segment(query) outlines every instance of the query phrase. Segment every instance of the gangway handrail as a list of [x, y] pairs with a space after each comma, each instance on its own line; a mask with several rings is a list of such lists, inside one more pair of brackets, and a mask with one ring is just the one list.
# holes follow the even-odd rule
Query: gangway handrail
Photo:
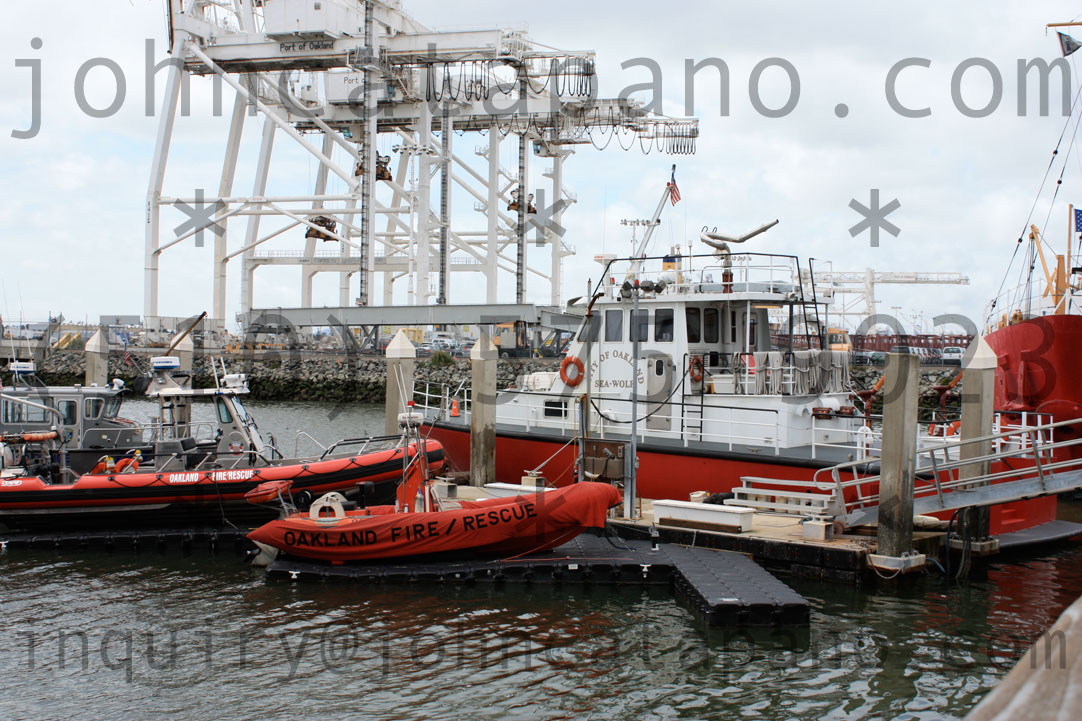
[[[1036, 477], [1040, 482], [1042, 491], [1047, 491], [1044, 481], [1055, 472], [1069, 469], [1082, 470], [1082, 459], [1071, 458], [1052, 462], [1052, 451], [1082, 445], [1082, 438], [1053, 441], [1044, 441], [1055, 429], [1078, 424], [1082, 419], [1074, 419], [1032, 426], [1015, 428], [1009, 431], [927, 446], [918, 450], [918, 455], [928, 454], [932, 460], [930, 478], [919, 469], [914, 480], [914, 497], [919, 498], [936, 493], [942, 501], [944, 491], [967, 490], [1007, 478], [1019, 480]], [[856, 474], [870, 465], [868, 459], [844, 462], [815, 472], [810, 485], [820, 490], [832, 490], [841, 498], [847, 511], [858, 506], [877, 505], [881, 496], [877, 493], [851, 501], [844, 500], [845, 490], [880, 482], [881, 474], [856, 477], [852, 480], [841, 481], [841, 473], [851, 469]], [[1012, 458], [1034, 458], [1034, 464], [1028, 467], [986, 472], [964, 478], [954, 471]], [[968, 458], [951, 459], [948, 451], [966, 446], [987, 443], [1000, 449]], [[761, 479], [772, 484], [798, 486], [798, 482], [783, 483], [779, 481]], [[936, 461], [935, 454], [941, 451], [945, 454], [945, 462]], [[1006, 449], [1004, 441], [1016, 443], [1018, 447]], [[829, 474], [830, 481], [820, 480], [821, 474]]]

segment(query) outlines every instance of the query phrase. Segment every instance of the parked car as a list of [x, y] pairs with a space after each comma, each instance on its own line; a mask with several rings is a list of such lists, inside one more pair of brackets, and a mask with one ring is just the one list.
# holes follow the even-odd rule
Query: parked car
[[964, 354], [964, 349], [957, 347], [947, 347], [942, 349], [942, 363], [945, 365], [961, 365]]

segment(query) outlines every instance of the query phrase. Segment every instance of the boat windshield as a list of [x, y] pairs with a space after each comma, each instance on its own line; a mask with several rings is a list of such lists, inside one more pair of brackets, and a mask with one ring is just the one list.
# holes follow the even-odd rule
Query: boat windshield
[[104, 407], [103, 418], [110, 419], [114, 419], [118, 416], [122, 402], [120, 398], [116, 397], [107, 400]]

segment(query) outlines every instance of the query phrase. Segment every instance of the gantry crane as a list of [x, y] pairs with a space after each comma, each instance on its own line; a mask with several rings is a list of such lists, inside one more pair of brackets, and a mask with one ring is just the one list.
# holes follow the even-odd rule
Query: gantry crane
[[[594, 53], [558, 51], [514, 29], [433, 32], [408, 15], [399, 2], [371, 0], [166, 0], [172, 56], [147, 198], [145, 321], [153, 327], [159, 317], [158, 278], [162, 253], [208, 229], [215, 229], [212, 321], [219, 329], [225, 324], [226, 272], [230, 259], [241, 259], [241, 313], [252, 310], [256, 270], [263, 266], [300, 266], [302, 307], [312, 307], [314, 275], [325, 271], [340, 274], [339, 305], [350, 306], [350, 276], [359, 276], [356, 305], [375, 305], [377, 277], [382, 282], [382, 305], [392, 305], [396, 284], [405, 279], [411, 304], [450, 303], [451, 271], [482, 273], [489, 303], [497, 302], [499, 273], [514, 274], [516, 302], [522, 303], [529, 274], [548, 280], [552, 304], [560, 303], [562, 259], [575, 250], [563, 236], [563, 212], [576, 198], [564, 188], [564, 162], [579, 144], [631, 143], [673, 155], [694, 152], [698, 121], [654, 115], [634, 100], [598, 98]], [[216, 197], [172, 196], [162, 193], [185, 74], [215, 75], [236, 93]], [[312, 193], [274, 193], [272, 164], [276, 138], [285, 135], [319, 164]], [[240, 195], [233, 190], [248, 115], [261, 115], [263, 124], [252, 193]], [[162, 209], [198, 202], [216, 207], [212, 219], [162, 242]], [[530, 155], [552, 161], [550, 190], [544, 199], [530, 186]], [[466, 192], [484, 222], [479, 228], [453, 217], [452, 192]], [[484, 167], [455, 148], [465, 133], [487, 134], [488, 142], [475, 150]], [[548, 268], [528, 264], [528, 232], [536, 232], [536, 245], [549, 247]], [[501, 144], [514, 136], [516, 165], [509, 170], [500, 164]], [[276, 238], [304, 240], [303, 247], [265, 251], [264, 244]], [[246, 218], [243, 241], [232, 241], [232, 226]], [[385, 156], [378, 151], [381, 138], [394, 145]]]

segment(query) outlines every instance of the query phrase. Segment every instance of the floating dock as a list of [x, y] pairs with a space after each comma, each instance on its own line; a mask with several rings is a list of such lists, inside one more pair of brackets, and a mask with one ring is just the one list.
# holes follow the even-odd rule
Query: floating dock
[[285, 558], [273, 562], [267, 569], [269, 577], [305, 581], [337, 581], [376, 584], [407, 583], [512, 583], [667, 586], [708, 626], [781, 626], [808, 625], [810, 616], [810, 603], [743, 554], [633, 540], [615, 539], [584, 535], [549, 552], [511, 559], [402, 562], [332, 565]]
[[245, 538], [250, 529], [230, 527], [192, 527], [167, 529], [138, 529], [99, 531], [77, 531], [26, 533], [12, 533], [0, 532], [0, 550], [17, 549], [59, 550], [83, 549], [128, 550], [136, 551], [156, 549], [160, 550], [177, 549], [188, 551], [198, 548], [204, 548], [209, 551], [241, 549], [245, 548]]

